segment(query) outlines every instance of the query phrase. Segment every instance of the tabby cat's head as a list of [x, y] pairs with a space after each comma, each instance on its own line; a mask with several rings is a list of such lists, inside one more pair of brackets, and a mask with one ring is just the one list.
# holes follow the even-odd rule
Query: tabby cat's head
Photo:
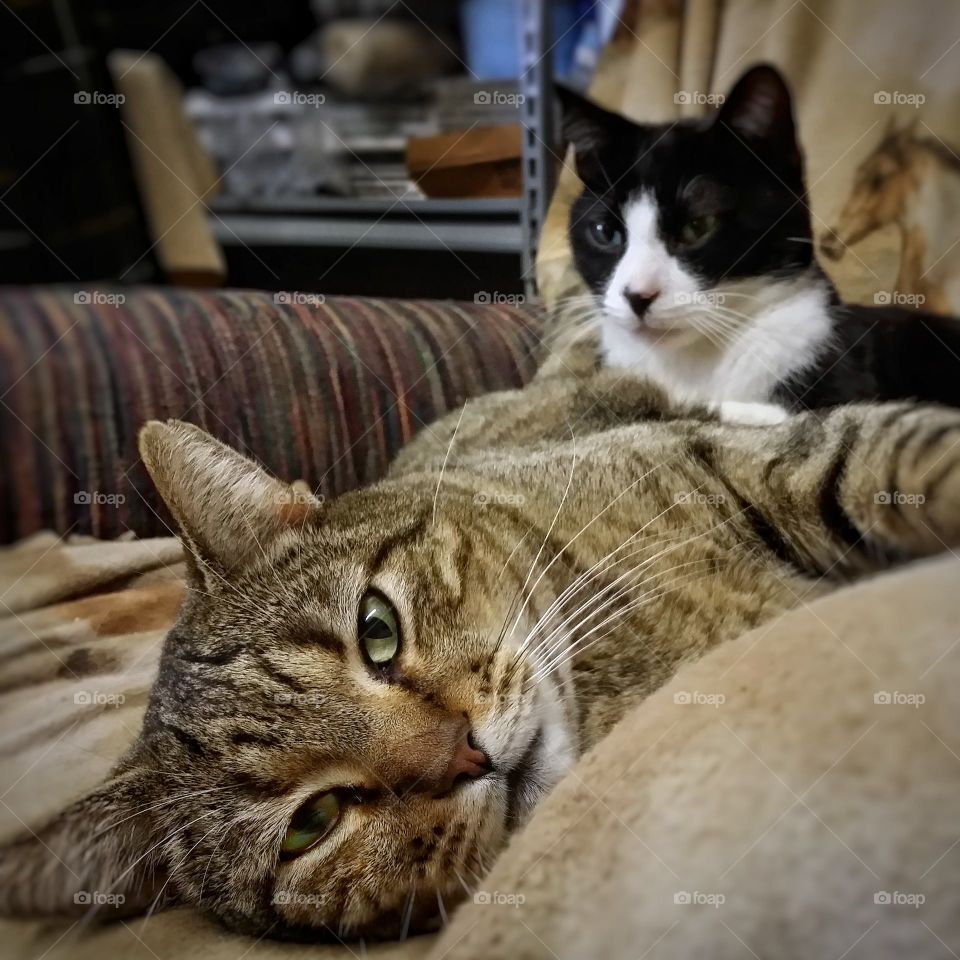
[[140, 737], [109, 782], [0, 857], [8, 910], [37, 913], [77, 913], [88, 909], [74, 902], [78, 889], [124, 896], [128, 910], [144, 909], [156, 898], [196, 904], [238, 929], [278, 936], [340, 935], [389, 936], [428, 926], [458, 899], [569, 761], [572, 747], [559, 716], [558, 693], [530, 683], [530, 668], [514, 642], [525, 626], [514, 575], [502, 571], [517, 536], [489, 535], [468, 491], [449, 483], [435, 507], [435, 479], [425, 477], [389, 482], [324, 504], [297, 493], [194, 427], [152, 422], [141, 434], [142, 457], [178, 525], [188, 554], [191, 586], [177, 624], [166, 640]]

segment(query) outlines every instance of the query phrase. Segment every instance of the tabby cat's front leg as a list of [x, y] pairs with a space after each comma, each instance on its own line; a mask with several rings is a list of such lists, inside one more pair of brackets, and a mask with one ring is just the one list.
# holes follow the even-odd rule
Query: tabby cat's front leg
[[822, 416], [810, 413], [792, 417], [782, 426], [758, 429], [704, 425], [695, 432], [693, 455], [708, 462], [729, 491], [734, 508], [762, 534], [774, 535], [782, 557], [809, 574], [841, 577], [882, 568], [893, 560], [937, 553], [960, 544], [960, 411], [908, 403], [838, 407]]

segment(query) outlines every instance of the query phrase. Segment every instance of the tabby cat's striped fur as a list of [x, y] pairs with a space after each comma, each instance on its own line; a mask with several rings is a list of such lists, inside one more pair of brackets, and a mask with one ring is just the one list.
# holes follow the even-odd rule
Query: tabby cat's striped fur
[[[196, 904], [239, 929], [276, 936], [393, 935], [432, 924], [487, 867], [508, 836], [582, 751], [689, 658], [850, 577], [960, 542], [960, 413], [908, 405], [846, 407], [763, 429], [727, 426], [663, 408], [662, 398], [638, 381], [588, 369], [579, 376], [544, 376], [524, 390], [477, 399], [411, 444], [384, 482], [324, 504], [307, 501], [198, 429], [179, 423], [147, 425], [140, 440], [144, 460], [179, 525], [190, 556], [192, 589], [166, 645], [142, 732], [109, 783], [0, 857], [4, 908], [17, 913], [71, 913], [75, 889], [123, 892], [131, 910], [171, 899]], [[357, 650], [357, 605], [372, 584], [396, 605], [403, 633], [401, 653], [388, 678], [372, 676]], [[327, 839], [297, 860], [281, 861], [277, 852], [289, 819], [306, 797], [334, 786], [360, 789]], [[436, 797], [435, 785], [465, 724], [492, 762], [493, 772]]]

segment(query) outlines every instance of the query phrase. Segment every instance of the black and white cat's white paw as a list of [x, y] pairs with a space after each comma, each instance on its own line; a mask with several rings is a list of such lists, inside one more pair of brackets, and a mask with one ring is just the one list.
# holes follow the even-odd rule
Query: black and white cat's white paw
[[771, 426], [778, 425], [786, 421], [790, 415], [789, 411], [780, 405], [769, 403], [733, 401], [721, 401], [715, 408], [722, 422], [730, 425], [751, 426]]

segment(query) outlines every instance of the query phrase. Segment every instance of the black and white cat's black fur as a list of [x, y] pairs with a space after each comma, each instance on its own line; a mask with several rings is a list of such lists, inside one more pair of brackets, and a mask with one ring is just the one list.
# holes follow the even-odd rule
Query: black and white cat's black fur
[[960, 407], [960, 324], [954, 319], [898, 308], [845, 305], [815, 259], [810, 215], [789, 90], [777, 70], [762, 64], [744, 74], [713, 118], [664, 124], [637, 124], [562, 89], [565, 138], [574, 144], [577, 171], [585, 187], [571, 209], [569, 233], [576, 266], [598, 301], [602, 362], [649, 376], [679, 402], [710, 403], [726, 419], [751, 423], [776, 422], [792, 410], [826, 407], [855, 400], [886, 400], [915, 397]]

